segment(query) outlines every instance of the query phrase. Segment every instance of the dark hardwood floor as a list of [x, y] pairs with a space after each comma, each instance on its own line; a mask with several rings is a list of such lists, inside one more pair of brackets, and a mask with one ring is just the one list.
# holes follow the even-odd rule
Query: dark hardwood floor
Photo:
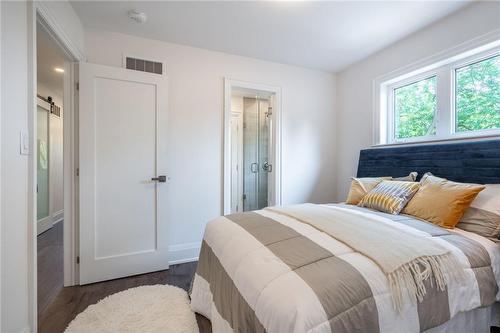
[[37, 269], [38, 279], [37, 283], [38, 299], [38, 315], [40, 315], [54, 299], [63, 287], [63, 223], [59, 222], [50, 229], [38, 236], [37, 241]]
[[[63, 288], [62, 222], [38, 237], [38, 328], [39, 333], [58, 333], [63, 332], [67, 326], [76, 316], [90, 305], [111, 294], [131, 288], [143, 285], [164, 284], [175, 285], [188, 291], [196, 268], [196, 262], [170, 266], [169, 270], [162, 271], [81, 286]], [[210, 321], [202, 316], [196, 315], [200, 333], [212, 333]], [[500, 328], [492, 328], [490, 333], [500, 333]]]
[[[169, 270], [140, 275], [108, 281], [82, 286], [64, 287], [50, 305], [40, 314], [38, 324], [38, 332], [43, 333], [57, 333], [62, 332], [76, 315], [86, 309], [89, 305], [97, 303], [101, 299], [112, 294], [131, 288], [144, 285], [165, 284], [175, 285], [188, 291], [196, 267], [196, 263], [187, 263], [185, 264], [171, 266]], [[200, 332], [211, 332], [210, 322], [201, 316], [197, 316]]]
[[[63, 288], [62, 226], [60, 222], [56, 226], [38, 237], [38, 333], [58, 333], [63, 332], [67, 326], [76, 316], [90, 305], [96, 303], [101, 299], [117, 292], [142, 285], [165, 284], [175, 285], [188, 291], [196, 268], [196, 262], [170, 266], [169, 270], [162, 271], [81, 286], [67, 287]], [[201, 333], [211, 333], [211, 325], [209, 320], [197, 314], [197, 320]]]

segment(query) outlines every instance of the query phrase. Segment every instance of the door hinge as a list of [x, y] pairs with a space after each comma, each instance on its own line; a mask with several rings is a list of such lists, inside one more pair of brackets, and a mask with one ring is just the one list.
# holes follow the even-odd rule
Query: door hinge
[[78, 178], [79, 174], [79, 168], [76, 168], [76, 175]]
[[76, 263], [79, 264], [80, 264], [80, 258], [78, 255], [76, 258]]
[[76, 90], [79, 91], [79, 82], [76, 82]]

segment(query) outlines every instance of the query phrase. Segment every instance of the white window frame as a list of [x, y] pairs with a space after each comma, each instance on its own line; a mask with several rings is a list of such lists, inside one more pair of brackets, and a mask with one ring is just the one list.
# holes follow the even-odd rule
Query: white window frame
[[391, 143], [394, 142], [409, 142], [432, 139], [436, 135], [428, 135], [417, 137], [397, 139], [396, 136], [396, 127], [395, 104], [395, 90], [433, 77], [436, 77], [436, 109], [435, 113], [436, 131], [437, 132], [438, 121], [440, 115], [438, 106], [439, 104], [438, 95], [438, 86], [437, 81], [438, 71], [429, 71], [397, 82], [391, 85], [387, 86], [387, 137]]
[[[420, 62], [378, 78], [374, 80], [374, 145], [395, 145], [425, 142], [455, 140], [500, 136], [500, 129], [492, 129], [462, 132], [456, 132], [455, 89], [455, 74], [457, 69], [495, 56], [500, 55], [500, 32], [487, 37], [469, 42]], [[396, 139], [395, 126], [394, 93], [395, 89], [429, 78], [436, 75], [436, 134], [417, 137], [400, 139]]]
[[495, 134], [500, 135], [500, 128], [494, 129], [474, 130], [463, 132], [456, 132], [456, 114], [457, 116], [455, 101], [456, 103], [456, 70], [500, 55], [500, 47], [498, 47], [483, 53], [473, 56], [467, 58], [462, 61], [454, 63], [451, 69], [452, 71], [451, 83], [452, 93], [451, 107], [453, 111], [450, 119], [452, 127], [452, 134], [456, 136], [466, 136], [464, 137], [487, 135]]

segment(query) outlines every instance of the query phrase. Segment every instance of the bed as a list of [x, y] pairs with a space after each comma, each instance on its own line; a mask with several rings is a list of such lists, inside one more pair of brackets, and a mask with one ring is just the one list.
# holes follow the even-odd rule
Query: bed
[[[345, 204], [301, 206], [299, 212], [305, 209], [330, 217], [345, 216], [345, 220], [361, 223], [372, 221], [401, 233], [401, 240], [408, 234], [418, 235], [453, 252], [454, 264], [463, 273], [460, 279], [449, 281], [443, 289], [429, 279], [425, 283], [426, 293], [417, 302], [404, 292], [400, 306], [395, 306], [394, 289], [375, 258], [368, 253], [356, 251], [350, 244], [336, 238], [312, 220], [291, 210], [269, 209], [220, 217], [207, 224], [191, 294], [193, 310], [210, 319], [214, 332], [445, 332], [489, 332], [489, 326], [498, 324], [498, 311], [500, 271], [500, 247], [497, 243], [473, 233], [458, 229], [448, 230], [407, 215], [393, 215]], [[495, 184], [500, 183], [500, 140], [493, 141], [362, 150], [360, 154], [358, 176], [401, 176], [415, 170], [422, 174], [428, 171], [455, 181]], [[389, 246], [395, 236], [385, 240], [381, 246]], [[383, 228], [379, 232], [377, 239], [384, 239]]]

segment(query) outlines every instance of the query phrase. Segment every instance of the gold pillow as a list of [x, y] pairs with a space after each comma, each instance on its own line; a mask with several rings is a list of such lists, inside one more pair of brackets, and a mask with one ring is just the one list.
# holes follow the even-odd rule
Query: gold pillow
[[420, 183], [420, 188], [402, 211], [405, 214], [411, 215], [428, 221], [445, 228], [454, 228], [463, 216], [465, 211], [480, 191], [484, 189], [485, 185], [458, 183], [434, 176], [426, 173]]
[[346, 204], [357, 205], [366, 194], [374, 188], [381, 182], [385, 179], [391, 179], [391, 177], [386, 177], [364, 178], [356, 178], [352, 177], [351, 186], [346, 200]]

